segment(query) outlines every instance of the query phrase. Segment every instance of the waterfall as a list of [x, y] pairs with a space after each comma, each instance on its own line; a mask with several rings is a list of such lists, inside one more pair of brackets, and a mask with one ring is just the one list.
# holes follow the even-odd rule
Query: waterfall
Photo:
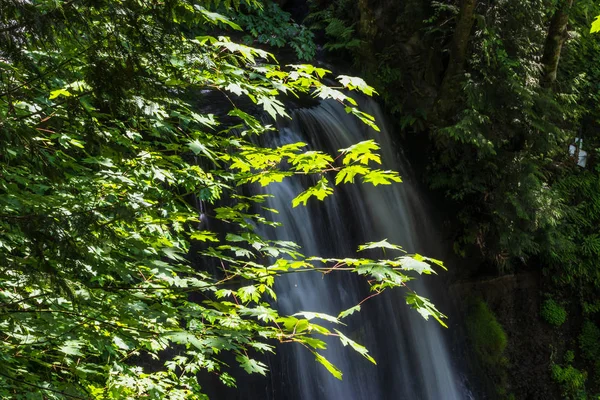
[[[420, 194], [409, 178], [409, 172], [395, 150], [383, 116], [375, 102], [367, 100], [361, 108], [375, 116], [382, 132], [377, 133], [349, 114], [338, 103], [326, 101], [317, 107], [296, 110], [291, 119], [279, 127], [279, 133], [268, 139], [271, 146], [303, 141], [313, 149], [325, 150], [332, 154], [357, 142], [372, 138], [381, 145], [383, 168], [399, 170], [405, 182], [382, 187], [359, 183], [336, 186], [334, 194], [321, 202], [313, 201], [306, 207], [291, 208], [291, 200], [307, 187], [300, 177], [271, 185], [261, 190], [274, 195], [267, 206], [280, 211], [269, 217], [283, 224], [277, 229], [265, 228], [262, 234], [271, 239], [292, 240], [301, 245], [304, 255], [354, 257], [358, 244], [387, 238], [391, 243], [400, 244], [409, 252], [435, 256], [438, 236], [432, 226]], [[392, 399], [455, 400], [471, 398], [461, 382], [444, 337], [443, 329], [434, 320], [426, 321], [406, 305], [401, 290], [393, 290], [365, 302], [360, 313], [349, 317], [345, 331], [353, 338], [367, 347], [378, 362], [377, 367], [331, 339], [324, 355], [344, 372], [343, 381], [337, 380], [315, 361], [313, 355], [300, 345], [280, 346], [272, 384], [279, 387], [268, 391], [267, 397], [279, 399], [368, 400]], [[282, 314], [292, 314], [299, 311], [317, 311], [334, 315], [358, 303], [368, 295], [366, 284], [351, 274], [323, 274], [312, 272], [282, 276], [276, 283], [278, 298], [276, 306]], [[420, 276], [410, 286], [422, 295], [428, 296], [428, 276]], [[444, 311], [443, 303], [437, 307]]]

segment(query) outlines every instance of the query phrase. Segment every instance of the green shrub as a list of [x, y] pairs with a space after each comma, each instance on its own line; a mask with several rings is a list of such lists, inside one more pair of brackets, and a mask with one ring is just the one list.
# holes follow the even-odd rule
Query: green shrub
[[237, 13], [235, 17], [236, 21], [248, 34], [243, 39], [246, 44], [252, 45], [255, 41], [262, 44], [266, 44], [274, 47], [281, 48], [288, 46], [295, 51], [298, 58], [302, 60], [310, 60], [314, 58], [316, 51], [316, 46], [313, 40], [314, 36], [312, 32], [306, 27], [293, 21], [290, 13], [283, 11], [279, 5], [272, 1], [265, 1], [261, 9], [250, 8], [247, 13]]
[[590, 302], [583, 301], [582, 303], [582, 307], [585, 314], [593, 314], [599, 312], [600, 312], [600, 301], [596, 301]]
[[564, 367], [554, 363], [551, 367], [551, 372], [553, 380], [557, 382], [562, 387], [564, 396], [570, 399], [586, 399], [585, 390], [585, 382], [587, 378], [587, 374], [585, 371], [581, 371], [575, 368], [571, 365], [567, 365]]
[[567, 317], [567, 313], [565, 309], [555, 301], [552, 299], [547, 299], [543, 304], [541, 310], [541, 316], [544, 320], [553, 325], [557, 326], [561, 326], [566, 321]]
[[502, 356], [507, 344], [507, 337], [501, 325], [497, 320], [494, 314], [485, 302], [479, 299], [473, 302], [470, 309], [467, 321], [467, 327], [469, 336], [474, 346], [476, 352], [481, 361], [489, 365], [498, 365], [503, 363]]

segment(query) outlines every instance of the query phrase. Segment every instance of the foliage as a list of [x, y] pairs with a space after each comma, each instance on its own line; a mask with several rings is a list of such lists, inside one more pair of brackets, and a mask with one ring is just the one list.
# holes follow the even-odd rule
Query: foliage
[[[403, 67], [398, 65], [398, 61], [406, 57], [402, 50], [402, 46], [395, 43], [383, 47], [375, 46], [371, 41], [383, 44], [378, 35], [378, 24], [372, 19], [365, 17], [364, 13], [368, 14], [371, 7], [365, 2], [360, 2], [345, 0], [323, 1], [309, 1], [311, 11], [305, 21], [322, 39], [324, 49], [329, 51], [330, 56], [340, 57], [344, 60], [353, 61], [353, 68], [365, 76], [379, 91], [386, 104], [387, 111], [391, 114], [403, 118], [403, 125], [415, 125], [422, 126], [420, 120], [399, 114], [402, 106], [398, 100], [397, 86], [403, 77]], [[385, 32], [387, 37], [393, 37], [396, 33]], [[389, 26], [389, 29], [397, 29], [397, 26]], [[411, 15], [405, 18], [411, 19]]]
[[[541, 0], [524, 6], [522, 2], [512, 1], [479, 5], [461, 97], [450, 101], [457, 103], [457, 114], [447, 121], [429, 121], [433, 149], [430, 153], [428, 178], [432, 187], [445, 191], [447, 196], [458, 203], [458, 221], [461, 225], [456, 243], [457, 252], [466, 255], [474, 244], [491, 264], [503, 270], [508, 270], [534, 256], [550, 254], [552, 245], [539, 238], [541, 234], [558, 231], [557, 226], [565, 214], [565, 198], [553, 187], [556, 164], [566, 165], [567, 153], [563, 150], [576, 135], [577, 125], [590, 108], [576, 104], [593, 95], [586, 86], [594, 80], [581, 74], [582, 67], [590, 65], [590, 51], [595, 51], [590, 45], [586, 22], [577, 20], [577, 28], [583, 36], [572, 35], [572, 42], [586, 43], [588, 61], [578, 59], [577, 67], [568, 69], [569, 77], [564, 81], [574, 83], [557, 86], [555, 94], [539, 86], [539, 55], [543, 50], [548, 22], [556, 3]], [[411, 103], [409, 96], [427, 98], [431, 79], [422, 75], [434, 67], [423, 60], [415, 61], [421, 68], [415, 73], [418, 78], [406, 83], [406, 75], [412, 66], [407, 60], [432, 56], [421, 53], [411, 56], [419, 45], [426, 47], [439, 42], [449, 42], [460, 10], [456, 2], [446, 1], [420, 6], [407, 4], [393, 26], [388, 26], [369, 43], [354, 51], [355, 61], [367, 69], [366, 73], [380, 90], [389, 110], [400, 113], [399, 125], [418, 132], [427, 129], [423, 122], [432, 109], [414, 108], [405, 110]], [[326, 2], [327, 8], [319, 10], [324, 19], [342, 19], [347, 27], [372, 15], [362, 9], [358, 12], [341, 0]], [[403, 20], [412, 13], [426, 16], [421, 28], [426, 34], [418, 43], [418, 31], [404, 32]], [[396, 10], [396, 6], [386, 5], [375, 10], [377, 26], [391, 20], [383, 15], [387, 9]], [[590, 2], [578, 2], [577, 18], [594, 14]], [[571, 64], [570, 55], [561, 59], [561, 66]], [[357, 38], [369, 39], [362, 30]]]
[[587, 379], [587, 373], [572, 366], [569, 361], [565, 360], [566, 365], [562, 366], [558, 364], [551, 364], [551, 373], [553, 380], [557, 382], [562, 388], [565, 398], [576, 400], [581, 400], [588, 399], [585, 390], [585, 383]]
[[[256, 225], [277, 225], [256, 212], [265, 196], [245, 196], [244, 186], [254, 183], [264, 186], [297, 175], [313, 175], [320, 182], [299, 196], [299, 203], [327, 197], [332, 191], [324, 173], [329, 171], [336, 182], [351, 180], [348, 168], [364, 181], [382, 185], [400, 179], [395, 172], [378, 170], [377, 144], [369, 140], [333, 155], [306, 151], [303, 142], [265, 149], [252, 139], [274, 128], [249, 114], [258, 108], [275, 119], [288, 116], [279, 94], [334, 98], [362, 120], [373, 122], [342, 89], [354, 89], [371, 94], [372, 88], [342, 75], [337, 87], [326, 86], [321, 79], [329, 72], [309, 65], [279, 66], [271, 53], [234, 42], [211, 32], [240, 29], [236, 22], [214, 11], [216, 7], [240, 7], [239, 2], [204, 2], [204, 6], [185, 0], [158, 2], [137, 0], [84, 2], [39, 0], [34, 2], [2, 2], [0, 6], [0, 252], [3, 262], [0, 268], [0, 360], [0, 398], [206, 399], [196, 377], [201, 373], [216, 374], [225, 385], [236, 385], [227, 353], [247, 372], [265, 374], [267, 368], [256, 355], [273, 351], [274, 342], [301, 344], [338, 378], [342, 374], [323, 357], [324, 337], [333, 336], [373, 362], [365, 349], [342, 334], [343, 319], [310, 312], [282, 316], [273, 307], [275, 279], [282, 274], [309, 271], [355, 273], [367, 278], [375, 295], [388, 288], [405, 286], [415, 268], [407, 259], [423, 264], [424, 257], [404, 254], [394, 259], [320, 259], [303, 256], [295, 243], [267, 240], [254, 232]], [[205, 97], [223, 96], [231, 107], [218, 116], [200, 111], [196, 104]], [[428, 300], [408, 290], [407, 303], [425, 316], [443, 317]], [[341, 329], [333, 330], [316, 321], [324, 321]], [[260, 3], [245, 1], [245, 7], [258, 7]]]
[[[565, 352], [563, 363], [562, 365], [552, 363], [550, 369], [552, 379], [561, 386], [562, 392], [565, 399], [579, 400], [594, 399], [600, 398], [598, 394], [590, 395], [591, 387], [588, 378], [589, 372], [582, 368], [577, 368], [573, 365], [575, 361], [575, 355], [574, 351], [570, 350]], [[595, 333], [591, 332], [590, 325], [583, 329], [588, 331], [580, 335], [580, 345], [583, 334], [588, 335], [587, 339], [592, 340]], [[597, 378], [599, 370], [597, 360], [593, 360], [597, 362], [594, 364], [596, 377]], [[581, 347], [584, 353], [589, 349]], [[585, 344], [593, 345], [590, 342]]]
[[[525, 4], [516, 0], [488, 3], [478, 2], [466, 67], [460, 78], [462, 89], [456, 98], [450, 99], [457, 111], [447, 120], [441, 121], [431, 117], [443, 70], [435, 70], [436, 64], [444, 62], [431, 53], [448, 51], [460, 8], [457, 1], [409, 2], [405, 5], [377, 5], [370, 15], [360, 4], [334, 0], [314, 11], [315, 18], [325, 21], [340, 19], [347, 28], [375, 15], [372, 29], [380, 29], [373, 38], [361, 30], [354, 36], [365, 43], [350, 52], [358, 66], [380, 91], [388, 109], [399, 114], [398, 124], [407, 131], [430, 132], [427, 167], [429, 184], [455, 202], [457, 228], [455, 246], [457, 253], [467, 255], [477, 248], [488, 264], [501, 271], [510, 271], [533, 258], [553, 259], [552, 268], [567, 260], [568, 273], [554, 274], [558, 279], [576, 280], [585, 277], [575, 271], [582, 263], [581, 255], [576, 254], [577, 245], [595, 243], [590, 233], [579, 234], [576, 219], [588, 218], [581, 214], [573, 215], [569, 207], [588, 200], [566, 192], [562, 187], [583, 173], [593, 181], [598, 175], [593, 162], [600, 141], [593, 123], [597, 118], [599, 68], [594, 61], [600, 55], [598, 42], [589, 32], [593, 14], [598, 15], [599, 7], [591, 1], [576, 2], [571, 12], [568, 39], [563, 49], [556, 84], [550, 89], [540, 86], [540, 56], [543, 52], [550, 20], [557, 5], [555, 1], [539, 0]], [[587, 169], [580, 172], [569, 157], [568, 146], [580, 135], [584, 136], [584, 148], [590, 155]], [[407, 31], [407, 18], [414, 15], [423, 15], [422, 23]], [[403, 12], [394, 19], [386, 16], [399, 8]], [[590, 226], [597, 220], [595, 212], [591, 216]], [[391, 20], [393, 26], [380, 27]], [[438, 43], [446, 46], [437, 50]], [[422, 146], [422, 139], [414, 139]], [[584, 268], [593, 275], [593, 269]]]
[[564, 324], [567, 318], [567, 313], [565, 309], [553, 299], [546, 299], [542, 305], [540, 313], [541, 317], [547, 322], [555, 326], [560, 326]]
[[315, 55], [316, 49], [313, 39], [313, 34], [308, 28], [293, 21], [290, 14], [282, 10], [278, 4], [272, 1], [265, 1], [261, 8], [250, 8], [248, 13], [236, 13], [235, 20], [249, 35], [244, 36], [243, 40], [247, 44], [251, 44], [254, 38], [258, 44], [267, 44], [273, 47], [280, 48], [287, 46], [293, 49], [299, 59], [309, 61], [313, 59]]
[[560, 273], [554, 274], [554, 278], [559, 284], [577, 287], [587, 301], [595, 301], [594, 288], [600, 287], [600, 272], [597, 267], [597, 261], [600, 254], [600, 239], [597, 228], [600, 221], [600, 174], [596, 166], [596, 171], [573, 171], [556, 182], [554, 186], [562, 197], [569, 200], [569, 208], [557, 229], [549, 232], [546, 237], [552, 247], [553, 251], [547, 255], [548, 264], [552, 271], [560, 271]]
[[595, 33], [600, 32], [600, 16], [597, 16], [596, 18], [591, 25], [590, 32], [591, 33]]
[[467, 320], [467, 328], [470, 340], [472, 341], [475, 351], [481, 361], [489, 366], [497, 367], [503, 363], [503, 354], [507, 345], [507, 338], [506, 333], [494, 314], [483, 300], [478, 299], [473, 301], [469, 308]]
[[348, 15], [354, 11], [355, 3], [345, 0], [333, 2], [325, 8], [320, 7], [319, 3], [311, 1], [311, 12], [306, 20], [312, 30], [324, 32], [325, 40], [324, 48], [331, 51], [350, 52], [361, 46], [361, 41], [357, 36], [355, 30], [356, 23], [349, 22]]
[[501, 268], [507, 268], [516, 257], [525, 258], [540, 253], [540, 246], [536, 239], [536, 232], [554, 226], [561, 213], [560, 199], [549, 188], [544, 169], [549, 165], [552, 156], [561, 157], [554, 145], [562, 148], [570, 130], [554, 125], [562, 121], [554, 118], [559, 104], [537, 85], [538, 68], [534, 61], [537, 54], [541, 52], [544, 41], [543, 31], [528, 29], [531, 23], [544, 24], [540, 12], [544, 7], [543, 2], [528, 3], [526, 7], [514, 0], [501, 7], [492, 6], [488, 11], [490, 17], [477, 26], [478, 35], [473, 38], [473, 53], [469, 60], [470, 74], [464, 77], [464, 107], [454, 120], [433, 130], [435, 146], [439, 153], [431, 167], [435, 172], [431, 183], [434, 188], [445, 189], [447, 194], [457, 201], [474, 205], [460, 209], [458, 217], [464, 227], [456, 247], [461, 251], [474, 243], [488, 259]]

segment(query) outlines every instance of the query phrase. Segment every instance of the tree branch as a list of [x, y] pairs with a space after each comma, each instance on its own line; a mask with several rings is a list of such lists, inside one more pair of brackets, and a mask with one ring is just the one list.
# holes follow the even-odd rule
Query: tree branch
[[55, 393], [60, 394], [64, 396], [69, 398], [87, 400], [88, 398], [70, 394], [65, 392], [40, 386], [27, 382], [22, 379], [17, 379], [5, 374], [1, 372], [0, 371], [0, 376], [2, 376], [11, 380], [28, 386]]

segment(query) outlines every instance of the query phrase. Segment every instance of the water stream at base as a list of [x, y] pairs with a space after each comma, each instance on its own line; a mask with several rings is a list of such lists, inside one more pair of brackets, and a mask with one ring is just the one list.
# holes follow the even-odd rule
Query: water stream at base
[[[304, 254], [322, 256], [353, 257], [358, 244], [387, 238], [389, 242], [402, 245], [409, 253], [416, 252], [436, 257], [438, 237], [432, 226], [420, 194], [413, 183], [405, 181], [410, 174], [395, 150], [383, 116], [375, 102], [368, 101], [361, 107], [375, 117], [382, 130], [376, 134], [334, 102], [324, 102], [318, 107], [296, 110], [291, 121], [287, 122], [271, 140], [270, 146], [303, 141], [313, 149], [322, 149], [332, 154], [357, 142], [372, 138], [381, 145], [383, 168], [399, 170], [405, 183], [375, 187], [369, 184], [336, 185], [334, 194], [321, 203], [313, 202], [307, 207], [291, 208], [291, 200], [306, 188], [307, 182], [300, 179], [291, 179], [267, 187], [266, 192], [274, 195], [267, 206], [281, 211], [270, 217], [282, 223], [282, 227], [262, 232], [271, 239], [292, 240], [301, 245]], [[443, 330], [434, 320], [426, 321], [406, 305], [401, 290], [395, 290], [365, 302], [361, 312], [348, 318], [348, 326], [344, 329], [352, 338], [366, 346], [378, 362], [376, 366], [334, 341], [328, 341], [329, 347], [323, 354], [344, 372], [343, 381], [337, 380], [315, 361], [311, 353], [299, 345], [280, 346], [273, 382], [279, 387], [268, 389], [266, 397], [279, 399], [368, 400], [396, 399], [425, 400], [461, 400], [471, 398], [461, 381], [445, 340]], [[283, 315], [301, 311], [316, 311], [334, 315], [356, 304], [370, 294], [363, 280], [349, 274], [301, 273], [280, 278], [275, 285], [279, 298], [276, 306]], [[411, 288], [428, 297], [428, 276], [423, 276], [411, 283]]]

